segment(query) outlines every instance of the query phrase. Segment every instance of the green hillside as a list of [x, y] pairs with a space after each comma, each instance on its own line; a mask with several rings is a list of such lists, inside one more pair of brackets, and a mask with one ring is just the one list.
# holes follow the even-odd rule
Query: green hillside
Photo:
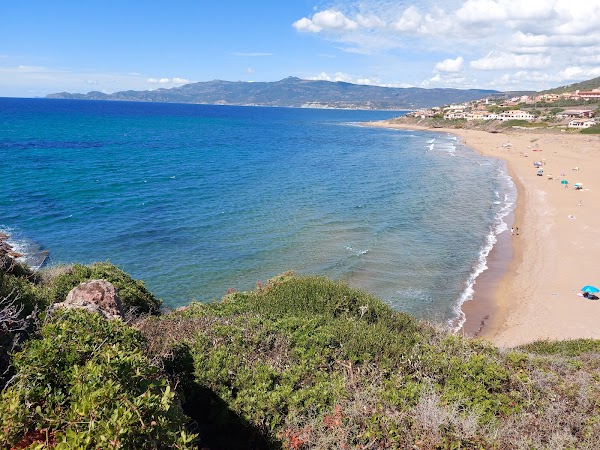
[[600, 77], [581, 82], [544, 91], [541, 91], [540, 94], [545, 94], [549, 93], [556, 94], [560, 94], [566, 92], [573, 92], [577, 90], [588, 91], [600, 88]]
[[[105, 278], [121, 282], [120, 289], [129, 292], [129, 303], [144, 307], [148, 313], [130, 315], [128, 322], [102, 320], [99, 315], [77, 310], [46, 315], [46, 308], [69, 285], [98, 274], [99, 266], [52, 269], [35, 274], [20, 265], [4, 264], [0, 273], [0, 314], [10, 318], [1, 332], [5, 374], [0, 402], [0, 448], [73, 448], [348, 449], [385, 448], [437, 449], [593, 449], [600, 440], [600, 341], [540, 342], [517, 349], [501, 350], [485, 342], [457, 336], [393, 310], [371, 295], [324, 278], [280, 275], [251, 292], [231, 292], [219, 302], [207, 304], [194, 303], [177, 311], [152, 315], [155, 300], [140, 283], [107, 263], [100, 266]], [[9, 308], [22, 303], [24, 310]]]

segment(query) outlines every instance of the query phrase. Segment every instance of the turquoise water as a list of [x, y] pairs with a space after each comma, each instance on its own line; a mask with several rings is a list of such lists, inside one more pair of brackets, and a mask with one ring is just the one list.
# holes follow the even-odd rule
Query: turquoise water
[[0, 99], [0, 229], [11, 233], [11, 241], [30, 257], [42, 248], [50, 252], [49, 264], [108, 260], [145, 282], [168, 306], [180, 306], [194, 299], [205, 301], [219, 298], [229, 289], [246, 290], [288, 269], [303, 274], [321, 274], [368, 290], [396, 308], [432, 320], [448, 323], [458, 315], [458, 305], [469, 296], [474, 278], [485, 266], [485, 258], [514, 200], [514, 189], [501, 162], [479, 156], [448, 135], [363, 127], [357, 123], [397, 116], [398, 112], [349, 111], [30, 99]]

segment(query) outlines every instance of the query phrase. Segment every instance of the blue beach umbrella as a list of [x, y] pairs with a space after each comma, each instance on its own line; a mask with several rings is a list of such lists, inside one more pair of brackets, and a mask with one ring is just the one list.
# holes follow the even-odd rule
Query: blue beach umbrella
[[563, 180], [562, 179], [561, 184], [566, 185], [568, 184], [568, 181], [567, 180]]
[[581, 290], [584, 292], [592, 293], [596, 293], [600, 292], [600, 288], [599, 290], [597, 287], [589, 285], [585, 285]]

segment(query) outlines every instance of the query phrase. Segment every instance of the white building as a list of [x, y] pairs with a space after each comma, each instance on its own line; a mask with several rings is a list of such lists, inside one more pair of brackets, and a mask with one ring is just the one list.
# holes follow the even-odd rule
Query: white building
[[498, 115], [498, 119], [502, 121], [515, 120], [524, 120], [531, 121], [535, 120], [535, 116], [528, 112], [519, 110], [510, 110], [502, 113]]
[[573, 119], [575, 120], [571, 120], [568, 124], [568, 128], [572, 128], [581, 129], [589, 128], [595, 125], [597, 123], [593, 120], [589, 119]]

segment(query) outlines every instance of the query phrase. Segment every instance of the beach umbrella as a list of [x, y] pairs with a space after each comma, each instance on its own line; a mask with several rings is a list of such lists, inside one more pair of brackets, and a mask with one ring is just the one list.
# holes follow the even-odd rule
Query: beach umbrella
[[562, 179], [561, 184], [566, 185], [568, 184], [568, 181], [567, 180], [563, 180]]
[[600, 292], [600, 288], [599, 290], [597, 287], [589, 285], [585, 285], [581, 290], [584, 292], [592, 293], [596, 293]]

